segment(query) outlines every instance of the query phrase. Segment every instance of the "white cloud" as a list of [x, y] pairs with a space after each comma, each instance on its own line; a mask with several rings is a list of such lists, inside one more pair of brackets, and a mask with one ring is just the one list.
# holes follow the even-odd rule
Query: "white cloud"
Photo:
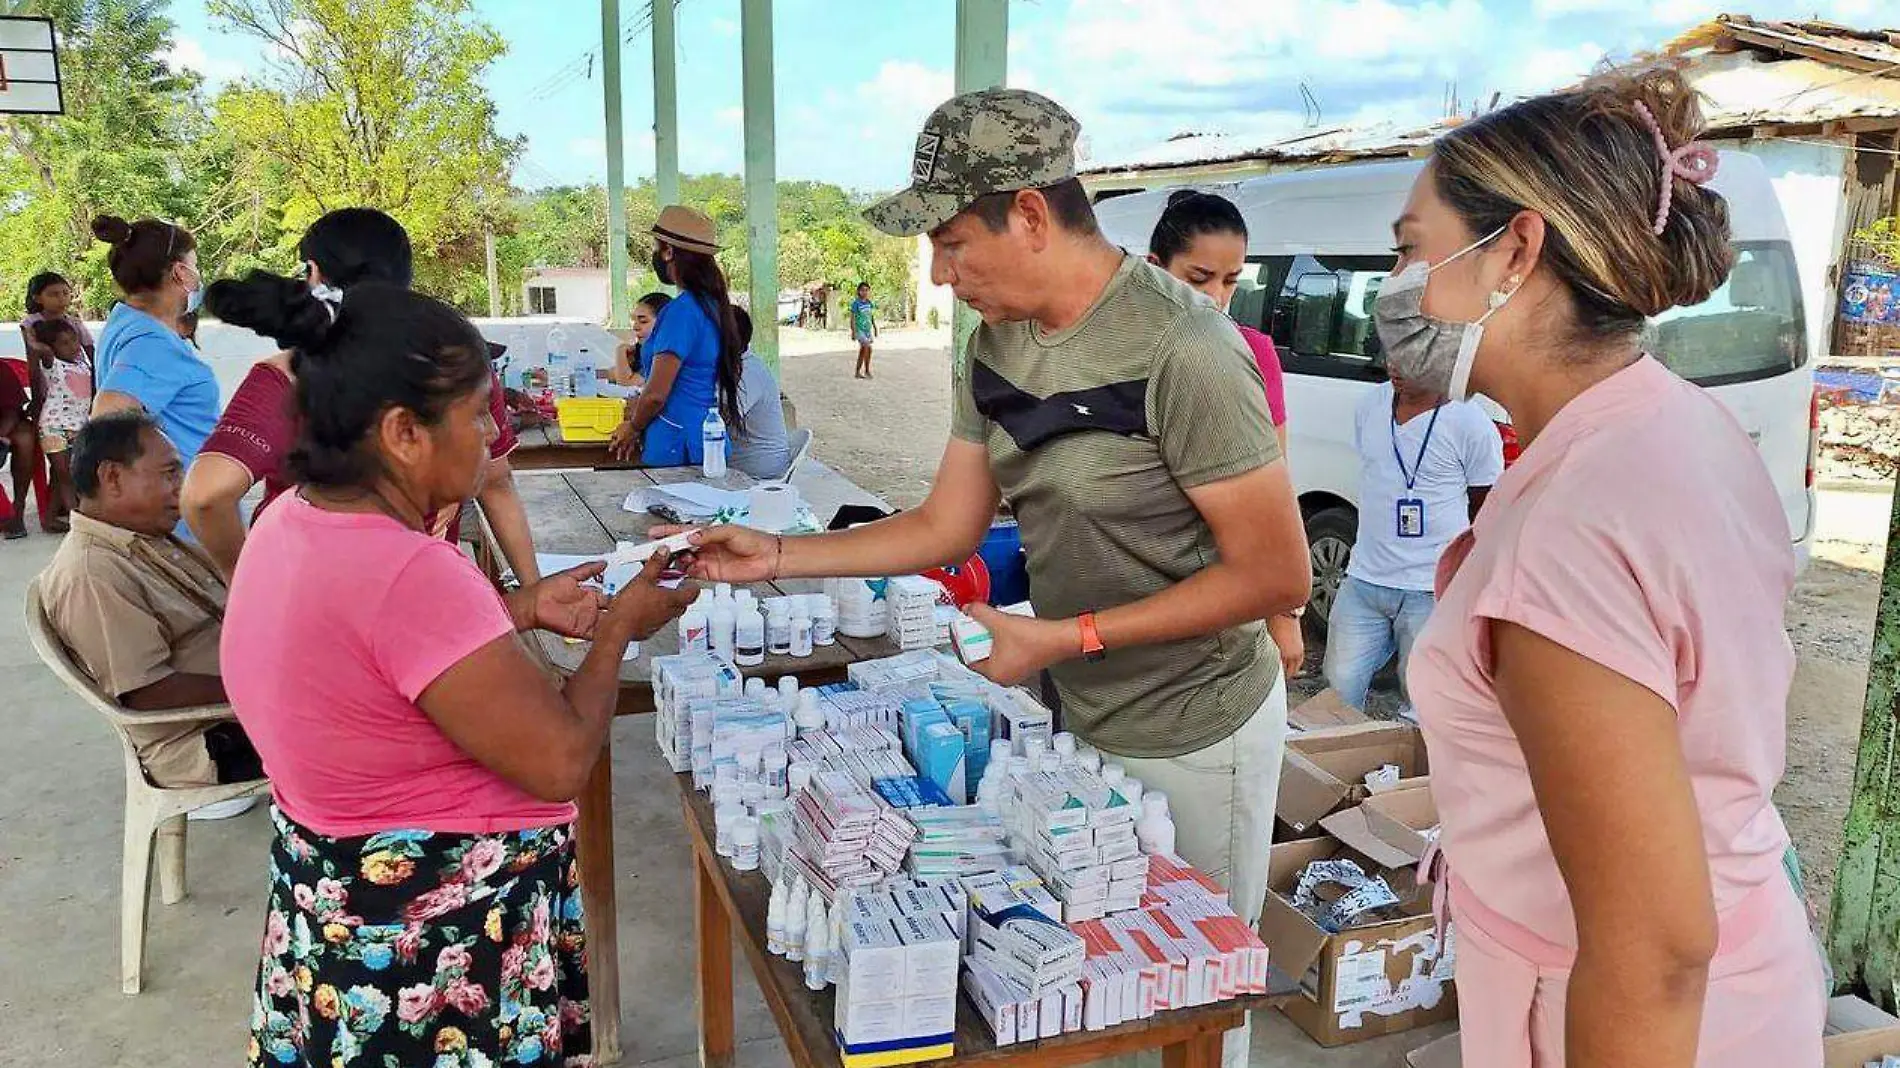
[[742, 129], [744, 121], [744, 107], [734, 106], [720, 109], [714, 115], [715, 120], [720, 126], [736, 130]]
[[172, 47], [161, 56], [173, 70], [189, 70], [198, 74], [213, 87], [242, 77], [246, 72], [245, 64], [235, 60], [211, 57], [197, 38], [182, 34], [175, 37]]
[[726, 17], [714, 17], [711, 22], [711, 28], [717, 36], [728, 38], [739, 36], [742, 27], [737, 21]]
[[607, 154], [605, 138], [596, 136], [576, 137], [569, 141], [567, 147], [570, 155], [592, 161], [604, 161]]
[[951, 72], [908, 61], [885, 61], [871, 80], [853, 92], [856, 99], [869, 102], [883, 118], [907, 125], [906, 136], [913, 136], [929, 113], [954, 94], [954, 78]]

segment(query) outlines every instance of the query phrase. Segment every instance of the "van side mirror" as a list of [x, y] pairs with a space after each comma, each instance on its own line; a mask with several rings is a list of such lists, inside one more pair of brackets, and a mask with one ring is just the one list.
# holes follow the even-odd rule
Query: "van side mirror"
[[1294, 285], [1292, 347], [1297, 354], [1324, 355], [1330, 351], [1340, 302], [1341, 287], [1339, 278], [1331, 272], [1311, 272], [1299, 276]]

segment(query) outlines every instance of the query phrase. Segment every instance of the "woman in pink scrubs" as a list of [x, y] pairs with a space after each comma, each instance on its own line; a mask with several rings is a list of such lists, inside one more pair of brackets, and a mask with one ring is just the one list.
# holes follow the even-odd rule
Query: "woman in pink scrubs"
[[1694, 96], [1674, 71], [1603, 76], [1575, 90], [1524, 101], [1466, 123], [1440, 138], [1396, 225], [1398, 263], [1379, 293], [1374, 314], [1392, 366], [1459, 399], [1480, 391], [1508, 409], [1526, 450], [1439, 565], [1439, 605], [1412, 658], [1409, 680], [1429, 746], [1442, 833], [1434, 876], [1455, 932], [1464, 1068], [1812, 1068], [1821, 1064], [1823, 970], [1801, 900], [1781, 864], [1790, 839], [1770, 797], [1784, 769], [1786, 699], [1795, 663], [1781, 617], [1796, 572], [1781, 506], [1749, 438], [1714, 398], [1676, 377], [1641, 346], [1646, 317], [1703, 300], [1725, 280], [1732, 261], [1726, 203], [1704, 184], [1717, 168]]

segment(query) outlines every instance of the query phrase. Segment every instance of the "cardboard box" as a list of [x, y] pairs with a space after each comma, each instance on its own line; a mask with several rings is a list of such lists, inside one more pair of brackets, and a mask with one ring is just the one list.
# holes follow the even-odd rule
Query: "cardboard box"
[[1417, 728], [1408, 724], [1378, 722], [1306, 732], [1287, 739], [1275, 815], [1296, 832], [1305, 832], [1329, 814], [1362, 801], [1371, 794], [1364, 781], [1366, 775], [1389, 763], [1399, 766], [1402, 778], [1395, 788], [1405, 787], [1406, 780], [1428, 775], [1429, 767], [1423, 738]]
[[1870, 1061], [1877, 1062], [1886, 1055], [1900, 1055], [1900, 1027], [1890, 1027], [1873, 1030], [1859, 1031], [1829, 1036], [1824, 1039], [1824, 1068], [1862, 1068]]
[[[1440, 960], [1429, 894], [1420, 891], [1409, 871], [1384, 870], [1329, 837], [1273, 845], [1270, 858], [1269, 889], [1259, 929], [1275, 965], [1302, 980], [1301, 992], [1282, 1006], [1282, 1012], [1323, 1047], [1338, 1046], [1450, 1019], [1456, 1016], [1456, 999], [1450, 976], [1454, 960]], [[1310, 862], [1338, 857], [1356, 860], [1371, 873], [1383, 874], [1404, 903], [1401, 918], [1329, 934], [1292, 906], [1290, 897], [1301, 873]]]
[[1290, 710], [1288, 716], [1289, 725], [1299, 731], [1308, 731], [1347, 726], [1356, 726], [1374, 722], [1370, 717], [1346, 704], [1335, 690], [1328, 688]]
[[1374, 794], [1357, 806], [1331, 814], [1320, 821], [1320, 826], [1336, 839], [1386, 868], [1399, 868], [1416, 864], [1423, 856], [1439, 824], [1439, 819], [1429, 785], [1428, 776], [1405, 788]]

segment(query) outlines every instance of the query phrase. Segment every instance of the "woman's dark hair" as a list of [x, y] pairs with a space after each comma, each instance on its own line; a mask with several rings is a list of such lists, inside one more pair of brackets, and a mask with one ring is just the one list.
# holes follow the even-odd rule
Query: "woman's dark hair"
[[[1642, 109], [1649, 111], [1671, 149], [1693, 142], [1705, 125], [1696, 93], [1673, 66], [1603, 71], [1577, 88], [1524, 100], [1456, 127], [1436, 141], [1431, 166], [1437, 192], [1477, 236], [1491, 233], [1525, 210], [1537, 212], [1547, 223], [1541, 260], [1569, 292], [1576, 309], [1576, 329], [1582, 340], [1603, 340], [1640, 333], [1646, 318], [1674, 307], [1698, 304], [1725, 281], [1733, 261], [1727, 204], [1713, 189], [1668, 176]], [[1662, 234], [1653, 231], [1663, 181], [1671, 182], [1671, 202]]]
[[753, 322], [747, 310], [735, 304], [731, 306], [736, 329], [742, 350], [750, 346], [754, 333]]
[[664, 292], [654, 291], [641, 296], [636, 303], [646, 307], [656, 316], [673, 298]]
[[174, 224], [150, 218], [129, 222], [116, 216], [102, 215], [93, 220], [91, 228], [95, 238], [111, 246], [106, 260], [115, 281], [127, 295], [155, 290], [163, 284], [172, 265], [181, 261], [196, 249], [195, 239], [190, 232]]
[[56, 285], [66, 285], [70, 289], [70, 282], [58, 273], [49, 271], [36, 274], [29, 279], [26, 290], [25, 309], [27, 314], [36, 314], [44, 311], [39, 302], [40, 295], [47, 289]]
[[1169, 195], [1166, 207], [1156, 224], [1149, 241], [1149, 252], [1164, 266], [1189, 249], [1202, 234], [1234, 234], [1245, 240], [1249, 233], [1238, 207], [1221, 195], [1183, 188]]
[[352, 207], [328, 212], [309, 226], [299, 243], [298, 253], [302, 261], [315, 263], [328, 284], [341, 290], [370, 279], [409, 288], [413, 280], [413, 252], [410, 240], [402, 225], [386, 213], [370, 208]]
[[698, 302], [720, 334], [720, 353], [717, 365], [717, 403], [723, 420], [734, 434], [744, 432], [743, 416], [738, 403], [738, 393], [743, 370], [744, 344], [740, 342], [730, 300], [727, 281], [715, 257], [669, 245], [672, 251], [671, 265], [674, 283], [681, 289], [683, 297], [690, 296]]
[[369, 438], [382, 414], [390, 408], [408, 408], [427, 426], [439, 424], [450, 405], [481, 388], [492, 377], [488, 346], [474, 326], [451, 306], [388, 282], [368, 281], [348, 290], [336, 310], [311, 294], [305, 282], [254, 270], [245, 280], [215, 282], [206, 293], [206, 305], [218, 319], [250, 328], [290, 350], [300, 421], [299, 440], [290, 457], [291, 472], [302, 482], [329, 489], [366, 489], [383, 470]]

